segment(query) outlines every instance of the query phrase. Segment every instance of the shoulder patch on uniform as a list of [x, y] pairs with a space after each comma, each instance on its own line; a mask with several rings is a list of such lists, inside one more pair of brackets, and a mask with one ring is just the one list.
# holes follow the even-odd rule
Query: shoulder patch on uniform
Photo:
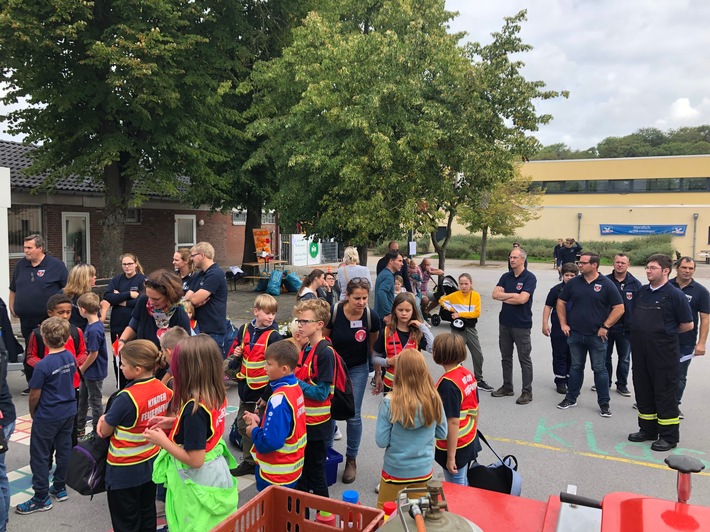
[[274, 394], [269, 400], [269, 402], [272, 407], [277, 408], [282, 403], [283, 399], [283, 395], [281, 394]]

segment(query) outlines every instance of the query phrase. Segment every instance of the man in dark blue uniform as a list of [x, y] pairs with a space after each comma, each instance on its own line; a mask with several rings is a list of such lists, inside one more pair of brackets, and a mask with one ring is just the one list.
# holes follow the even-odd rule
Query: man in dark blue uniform
[[[710, 322], [709, 318], [710, 308], [710, 292], [702, 285], [694, 281], [693, 276], [696, 267], [695, 262], [691, 257], [686, 256], [680, 258], [676, 266], [677, 276], [669, 282], [684, 293], [690, 305], [693, 319], [693, 330], [679, 335], [680, 352], [681, 356], [678, 390], [676, 395], [678, 404], [680, 405], [687, 380], [687, 373], [693, 356], [704, 356], [706, 351], [706, 344]], [[684, 419], [683, 413], [679, 410], [679, 419]]]
[[191, 257], [196, 267], [201, 270], [199, 274], [195, 276], [191, 282], [190, 290], [185, 294], [185, 298], [191, 301], [195, 308], [196, 319], [201, 332], [208, 334], [222, 348], [226, 331], [227, 300], [228, 290], [225, 274], [214, 260], [215, 252], [213, 246], [207, 242], [200, 242], [191, 249]]
[[499, 318], [499, 345], [502, 359], [503, 385], [491, 394], [493, 397], [514, 396], [513, 379], [513, 351], [514, 345], [517, 350], [522, 372], [522, 393], [515, 403], [523, 405], [532, 401], [532, 391], [533, 369], [531, 355], [530, 331], [532, 326], [532, 303], [537, 281], [535, 276], [525, 268], [526, 252], [520, 248], [514, 248], [509, 255], [509, 263], [512, 269], [501, 277], [492, 294], [493, 299], [503, 302]]
[[[578, 264], [581, 275], [569, 281], [565, 286], [559, 296], [556, 307], [562, 331], [568, 338], [571, 356], [571, 363], [568, 388], [568, 392], [564, 400], [557, 405], [561, 410], [576, 406], [578, 397], [583, 383], [587, 352], [590, 358], [594, 376], [598, 403], [601, 417], [611, 417], [609, 390], [609, 379], [605, 363], [606, 357], [608, 331], [624, 313], [624, 306], [620, 295], [613, 282], [598, 272], [599, 256], [590, 252], [585, 252], [580, 257]], [[567, 310], [568, 302], [572, 306]]]
[[693, 330], [693, 321], [690, 306], [683, 293], [667, 281], [673, 263], [667, 255], [655, 254], [647, 259], [646, 273], [649, 283], [638, 292], [631, 329], [634, 392], [638, 409], [639, 432], [629, 434], [628, 439], [633, 442], [652, 441], [651, 449], [657, 451], [667, 451], [677, 446], [679, 439], [679, 426], [677, 394], [680, 368], [679, 334]]
[[[63, 262], [57, 258], [47, 255], [45, 251], [45, 242], [42, 236], [36, 234], [25, 237], [23, 245], [24, 257], [16, 264], [10, 286], [9, 309], [13, 315], [19, 317], [21, 326], [21, 332], [27, 346], [32, 332], [47, 316], [47, 301], [53, 295], [61, 292], [67, 282], [68, 272]], [[10, 362], [18, 362], [11, 359]]]
[[630, 364], [630, 353], [631, 349], [630, 338], [631, 321], [635, 303], [635, 294], [642, 286], [641, 282], [628, 272], [629, 264], [629, 259], [624, 253], [619, 253], [614, 258], [614, 271], [607, 276], [614, 284], [622, 297], [625, 311], [621, 317], [608, 332], [608, 340], [606, 356], [606, 365], [609, 378], [609, 385], [611, 389], [613, 370], [612, 356], [615, 344], [618, 358], [616, 373], [616, 387], [619, 394], [626, 397], [630, 397], [631, 393], [628, 389], [628, 379]]

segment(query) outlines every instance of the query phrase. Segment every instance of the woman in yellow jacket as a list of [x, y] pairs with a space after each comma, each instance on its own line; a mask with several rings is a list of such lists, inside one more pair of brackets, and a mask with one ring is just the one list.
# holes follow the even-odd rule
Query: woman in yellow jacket
[[473, 363], [474, 373], [480, 391], [492, 392], [493, 387], [486, 383], [483, 377], [482, 369], [484, 359], [477, 333], [476, 326], [481, 310], [481, 298], [479, 293], [472, 290], [472, 278], [468, 273], [462, 273], [458, 280], [460, 290], [444, 296], [439, 300], [439, 304], [452, 313], [452, 320], [451, 327], [453, 332], [462, 336], [471, 354]]

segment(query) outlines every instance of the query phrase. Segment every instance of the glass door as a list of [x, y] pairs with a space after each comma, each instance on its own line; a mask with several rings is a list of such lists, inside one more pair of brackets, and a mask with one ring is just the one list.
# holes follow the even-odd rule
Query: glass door
[[89, 235], [88, 230], [90, 226], [90, 220], [89, 213], [78, 213], [66, 212], [62, 214], [62, 224], [63, 260], [69, 270], [77, 264], [86, 263], [90, 263], [90, 256]]

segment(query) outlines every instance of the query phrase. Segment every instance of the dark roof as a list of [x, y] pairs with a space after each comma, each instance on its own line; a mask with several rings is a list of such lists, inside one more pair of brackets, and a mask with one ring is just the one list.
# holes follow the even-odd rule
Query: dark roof
[[[11, 189], [16, 190], [31, 190], [42, 184], [48, 178], [47, 174], [27, 175], [22, 171], [31, 165], [29, 153], [37, 146], [4, 140], [0, 140], [0, 167], [6, 167], [10, 169], [11, 177]], [[69, 178], [58, 181], [55, 186], [58, 192], [77, 192], [87, 194], [102, 194], [103, 187], [94, 183], [88, 178]]]
[[[48, 176], [46, 173], [31, 175], [26, 174], [22, 171], [32, 165], [29, 153], [37, 146], [6, 140], [0, 140], [0, 167], [10, 168], [11, 178], [11, 189], [25, 191], [34, 189], [43, 183]], [[89, 178], [79, 178], [72, 176], [65, 179], [58, 180], [55, 184], [56, 191], [60, 193], [78, 193], [86, 195], [102, 195], [104, 190], [103, 184], [94, 182]], [[157, 199], [177, 199], [167, 194], [149, 193], [146, 196]], [[187, 177], [179, 176], [177, 178], [182, 184], [179, 188], [181, 192], [185, 191], [190, 181]], [[137, 193], [140, 189], [140, 183], [133, 190]]]

